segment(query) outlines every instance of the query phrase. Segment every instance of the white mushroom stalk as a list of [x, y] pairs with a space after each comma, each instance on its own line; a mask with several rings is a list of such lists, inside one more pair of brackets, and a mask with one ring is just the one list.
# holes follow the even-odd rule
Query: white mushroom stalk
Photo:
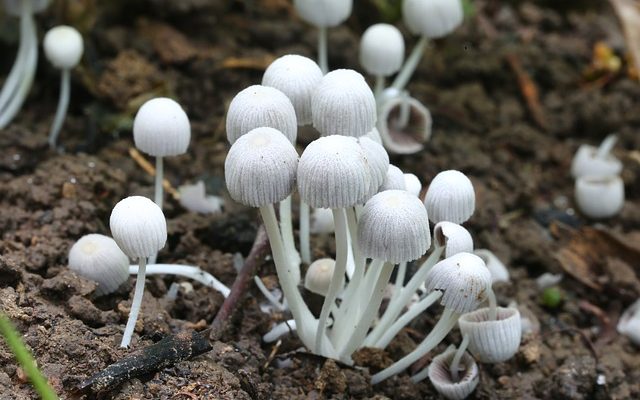
[[[172, 275], [185, 277], [194, 280], [219, 292], [226, 298], [230, 292], [229, 288], [209, 273], [196, 266], [173, 264], [148, 264], [146, 267], [146, 275]], [[139, 266], [135, 265], [129, 265], [128, 274], [137, 275], [139, 271]]]
[[70, 93], [70, 72], [81, 60], [84, 48], [82, 36], [76, 29], [70, 26], [61, 25], [53, 28], [46, 33], [43, 45], [45, 54], [47, 58], [54, 67], [61, 70], [61, 79], [60, 92], [57, 110], [49, 133], [48, 141], [51, 148], [55, 149], [58, 137], [66, 116], [69, 103]]
[[32, 85], [37, 65], [38, 53], [37, 31], [34, 18], [34, 14], [45, 9], [49, 5], [49, 0], [5, 0], [4, 5], [7, 13], [20, 18], [20, 42], [17, 56], [0, 94], [0, 129], [4, 129], [13, 119], [20, 110]]
[[119, 201], [112, 211], [110, 219], [110, 227], [114, 239], [122, 251], [130, 258], [138, 260], [139, 264], [135, 289], [129, 316], [122, 339], [121, 347], [128, 347], [133, 333], [142, 302], [146, 272], [147, 258], [152, 257], [165, 245], [167, 238], [166, 220], [159, 206], [145, 197], [137, 196], [132, 196]]

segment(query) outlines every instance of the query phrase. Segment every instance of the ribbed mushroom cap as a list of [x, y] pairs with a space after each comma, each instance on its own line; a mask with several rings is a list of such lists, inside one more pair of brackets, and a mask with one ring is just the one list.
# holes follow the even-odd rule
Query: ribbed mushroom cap
[[457, 28], [463, 22], [463, 8], [460, 0], [404, 0], [402, 9], [404, 22], [410, 31], [414, 34], [424, 36], [433, 39], [442, 37], [447, 35]]
[[363, 150], [370, 169], [371, 179], [371, 184], [368, 192], [365, 198], [361, 199], [360, 203], [364, 204], [371, 197], [377, 193], [387, 177], [387, 172], [389, 168], [389, 158], [388, 154], [382, 145], [369, 138], [368, 136], [363, 136], [358, 138], [358, 142]]
[[289, 98], [281, 91], [273, 87], [258, 85], [253, 85], [239, 92], [230, 103], [226, 118], [226, 130], [229, 143], [234, 144], [237, 139], [255, 128], [268, 127], [276, 129], [283, 133], [291, 143], [295, 143], [297, 132], [297, 122], [295, 109]]
[[477, 256], [467, 253], [458, 253], [439, 262], [429, 271], [425, 280], [426, 287], [428, 292], [436, 290], [442, 291], [441, 304], [459, 313], [466, 313], [477, 309], [480, 304], [485, 301], [491, 280], [491, 276], [483, 261]]
[[315, 208], [342, 208], [355, 205], [367, 194], [372, 181], [370, 169], [364, 151], [355, 138], [346, 136], [335, 135], [319, 138], [308, 145], [301, 156], [297, 174], [298, 188], [300, 195], [304, 202]]
[[302, 19], [307, 22], [317, 27], [333, 27], [338, 25], [345, 21], [350, 15], [352, 11], [353, 0], [294, 0], [294, 6]]
[[432, 181], [427, 191], [425, 199], [425, 204], [432, 222], [437, 223], [443, 221], [447, 221], [460, 224], [468, 220], [475, 210], [475, 195], [473, 186], [470, 180], [461, 172], [454, 170], [448, 170], [439, 173]]
[[401, 33], [395, 26], [383, 23], [379, 23], [371, 26], [364, 33], [360, 42], [360, 62], [366, 72], [376, 76], [388, 76], [397, 72], [402, 66], [405, 50], [405, 46], [403, 37]]
[[81, 276], [94, 281], [98, 284], [95, 294], [102, 295], [111, 293], [126, 281], [129, 276], [129, 258], [121, 250], [113, 239], [107, 236], [99, 234], [88, 234], [79, 239], [71, 248], [69, 254], [69, 268]]
[[583, 176], [603, 176], [618, 175], [622, 170], [622, 164], [620, 160], [610, 153], [603, 157], [597, 157], [598, 148], [590, 145], [581, 145], [578, 149], [572, 160], [571, 169], [571, 176], [576, 179]]
[[322, 296], [326, 296], [335, 270], [335, 260], [330, 258], [323, 258], [315, 261], [310, 265], [305, 275], [304, 285], [307, 290]]
[[76, 66], [79, 62], [82, 56], [84, 47], [83, 44], [83, 39], [80, 33], [73, 27], [64, 25], [60, 25], [49, 30], [45, 35], [43, 42], [43, 46], [46, 57], [54, 67], [61, 69], [70, 69]]
[[[21, 14], [22, 4], [25, 0], [4, 0], [3, 4], [7, 14], [18, 18]], [[44, 10], [49, 6], [50, 0], [31, 0], [32, 13], [38, 13]]]
[[180, 105], [172, 99], [159, 97], [152, 99], [144, 103], [137, 113], [134, 120], [133, 131], [135, 146], [141, 151], [150, 155], [159, 157], [179, 155], [186, 152], [190, 141], [191, 132], [189, 119]]
[[582, 176], [576, 179], [574, 192], [575, 200], [579, 210], [586, 216], [593, 219], [600, 219], [612, 217], [619, 213], [624, 205], [625, 196], [624, 187], [624, 182], [620, 176]]
[[252, 130], [235, 141], [228, 152], [225, 162], [225, 180], [231, 197], [236, 201], [242, 204], [254, 207], [258, 207], [279, 202], [289, 196], [295, 187], [296, 172], [298, 167], [298, 155], [292, 143], [278, 130], [267, 127], [263, 127]]
[[272, 62], [266, 70], [263, 76], [262, 85], [275, 88], [279, 90], [289, 98], [295, 110], [297, 120], [297, 124], [301, 126], [311, 124], [312, 120], [311, 101], [316, 88], [324, 75], [319, 66], [314, 61], [309, 58], [298, 55], [285, 55]]
[[458, 253], [464, 252], [469, 253], [473, 253], [473, 240], [470, 234], [463, 226], [447, 221], [440, 221], [434, 228], [434, 239], [437, 246], [445, 246], [445, 257], [447, 258]]
[[427, 212], [422, 203], [419, 199], [405, 191], [399, 190], [388, 190], [375, 195], [366, 203], [358, 223], [358, 242], [365, 257], [378, 259], [394, 263], [408, 262], [419, 258], [429, 249], [431, 240]]
[[338, 69], [325, 75], [316, 89], [312, 102], [312, 114], [313, 126], [319, 131], [322, 136], [338, 135], [360, 137], [370, 132], [375, 126], [377, 115], [375, 97], [362, 75], [355, 71], [347, 69]]
[[452, 382], [451, 374], [449, 367], [456, 353], [456, 349], [451, 349], [433, 358], [431, 363], [428, 368], [428, 376], [437, 391], [445, 398], [451, 400], [462, 400], [468, 397], [475, 389], [479, 381], [479, 374], [477, 365], [473, 358], [466, 351], [463, 355], [460, 362], [460, 366], [464, 368], [464, 373], [458, 382]]
[[461, 333], [464, 335], [469, 335], [469, 349], [474, 356], [482, 363], [497, 363], [505, 361], [511, 358], [518, 350], [521, 339], [521, 321], [519, 311], [515, 308], [506, 308], [498, 307], [497, 320], [490, 320], [490, 308], [484, 308], [468, 313], [462, 315], [458, 321]]
[[411, 173], [404, 173], [404, 180], [405, 186], [407, 191], [417, 197], [419, 196], [422, 189], [422, 185], [418, 177]]
[[130, 196], [118, 202], [112, 211], [110, 219], [110, 228], [114, 239], [120, 248], [128, 257], [135, 259], [151, 257], [164, 247], [167, 239], [167, 229], [165, 217], [161, 209], [150, 199], [140, 196]]
[[380, 192], [388, 190], [406, 190], [405, 182], [404, 178], [404, 174], [399, 168], [394, 165], [390, 164], [386, 174], [386, 176], [382, 185], [379, 189]]

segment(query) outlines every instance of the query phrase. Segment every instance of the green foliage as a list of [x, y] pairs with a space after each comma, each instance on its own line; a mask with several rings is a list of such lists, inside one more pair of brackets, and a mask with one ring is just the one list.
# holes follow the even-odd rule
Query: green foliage
[[4, 338], [10, 350], [11, 350], [18, 362], [29, 378], [36, 391], [42, 400], [58, 400], [58, 397], [54, 391], [49, 385], [47, 380], [38, 368], [35, 361], [23, 342], [19, 334], [13, 326], [8, 318], [4, 314], [0, 314], [0, 333]]
[[383, 21], [387, 23], [394, 23], [398, 21], [401, 17], [401, 10], [402, 0], [371, 0], [376, 7]]

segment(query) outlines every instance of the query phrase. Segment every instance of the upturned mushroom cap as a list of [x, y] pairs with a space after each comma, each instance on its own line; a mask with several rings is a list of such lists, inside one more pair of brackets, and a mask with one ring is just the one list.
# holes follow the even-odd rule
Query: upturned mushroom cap
[[579, 210], [586, 216], [593, 219], [600, 219], [612, 217], [619, 213], [624, 205], [625, 196], [623, 180], [618, 176], [581, 176], [576, 180], [574, 192], [575, 200]]
[[472, 253], [473, 251], [473, 240], [469, 232], [463, 226], [447, 221], [440, 221], [434, 228], [434, 239], [437, 246], [445, 246], [445, 256], [446, 258], [461, 252]]
[[130, 196], [118, 202], [112, 211], [110, 219], [110, 228], [114, 239], [120, 248], [128, 257], [135, 259], [151, 257], [164, 247], [167, 239], [167, 229], [165, 217], [161, 209], [150, 199], [140, 196]]
[[427, 191], [425, 199], [425, 204], [432, 222], [437, 223], [443, 221], [448, 221], [460, 224], [468, 220], [475, 210], [475, 195], [473, 186], [470, 180], [461, 172], [454, 170], [448, 170], [439, 173], [432, 181]]
[[273, 87], [258, 85], [253, 85], [239, 92], [230, 103], [226, 118], [226, 124], [227, 138], [230, 144], [234, 144], [237, 139], [255, 128], [268, 127], [279, 130], [291, 143], [295, 143], [297, 132], [297, 122], [295, 109], [289, 98], [281, 91]]
[[491, 280], [491, 276], [483, 261], [477, 256], [467, 253], [458, 253], [439, 262], [429, 271], [425, 280], [426, 287], [428, 292], [436, 290], [442, 291], [441, 304], [458, 313], [466, 313], [474, 310], [485, 301]]
[[463, 355], [460, 362], [460, 366], [464, 367], [464, 373], [458, 382], [454, 382], [451, 377], [451, 373], [449, 367], [456, 353], [456, 349], [451, 349], [433, 358], [431, 363], [428, 368], [428, 376], [437, 391], [445, 398], [451, 400], [462, 400], [468, 397], [475, 389], [479, 381], [479, 374], [477, 365], [473, 358], [466, 351]]
[[312, 120], [312, 97], [315, 90], [324, 75], [316, 62], [306, 57], [298, 55], [285, 55], [272, 62], [266, 70], [263, 76], [262, 85], [275, 88], [279, 90], [289, 98], [295, 110], [297, 120], [297, 124], [301, 126], [311, 124]]
[[71, 248], [69, 254], [69, 268], [81, 276], [94, 281], [98, 284], [96, 291], [97, 296], [111, 293], [126, 281], [129, 276], [129, 258], [122, 251], [114, 240], [107, 236], [99, 234], [88, 234], [79, 239]]
[[133, 131], [135, 146], [141, 151], [153, 156], [159, 157], [179, 155], [186, 152], [190, 142], [191, 132], [189, 119], [180, 105], [172, 99], [160, 97], [152, 99], [144, 103], [137, 113], [134, 120]]
[[419, 196], [422, 189], [422, 185], [419, 179], [415, 174], [409, 173], [404, 173], [404, 180], [405, 186], [407, 191], [417, 197]]
[[298, 188], [300, 195], [304, 202], [315, 208], [342, 208], [355, 205], [367, 194], [372, 180], [370, 170], [364, 151], [355, 138], [346, 136], [334, 135], [319, 138], [308, 145], [301, 156], [297, 174]]
[[[380, 106], [377, 125], [379, 134], [385, 147], [389, 152], [399, 154], [412, 154], [424, 149], [424, 143], [428, 141], [431, 136], [432, 126], [432, 118], [430, 112], [421, 102], [405, 93], [401, 92], [394, 88], [388, 88], [383, 91], [381, 99], [379, 100]], [[405, 124], [401, 117], [403, 112], [403, 107], [408, 107], [408, 120]]]
[[377, 193], [387, 177], [387, 172], [390, 166], [389, 163], [389, 157], [383, 146], [366, 136], [358, 137], [358, 142], [363, 150], [370, 169], [371, 179], [371, 183], [367, 195], [360, 201], [363, 205], [370, 198]]
[[358, 223], [358, 242], [365, 257], [378, 259], [394, 263], [408, 262], [419, 258], [428, 250], [431, 242], [427, 212], [423, 204], [419, 199], [405, 191], [399, 190], [388, 190], [375, 195], [366, 203]]
[[333, 27], [338, 25], [345, 21], [350, 15], [352, 11], [353, 0], [294, 0], [294, 6], [302, 19], [307, 22], [317, 27]]
[[372, 75], [379, 76], [388, 76], [398, 72], [402, 65], [404, 59], [405, 47], [403, 36], [395, 26], [383, 23], [379, 23], [371, 26], [364, 33], [360, 42], [360, 62], [366, 72]]
[[340, 69], [330, 72], [324, 76], [317, 87], [312, 100], [312, 114], [313, 126], [319, 131], [322, 136], [338, 135], [360, 137], [370, 132], [375, 126], [377, 116], [375, 97], [362, 75], [355, 71], [347, 69]]
[[[3, 4], [7, 14], [18, 18], [21, 14], [22, 4], [25, 0], [4, 0]], [[49, 6], [50, 0], [31, 0], [32, 13], [38, 13], [45, 10]]]
[[73, 27], [64, 25], [60, 25], [49, 30], [45, 35], [43, 42], [44, 51], [47, 58], [54, 67], [61, 69], [70, 69], [76, 66], [82, 57], [84, 47], [83, 44], [83, 39], [80, 33]]
[[439, 38], [447, 35], [457, 28], [463, 22], [463, 8], [460, 0], [404, 0], [402, 9], [404, 22], [410, 31], [414, 34], [424, 36], [433, 39]]
[[296, 173], [298, 166], [298, 155], [292, 143], [278, 130], [267, 127], [263, 127], [252, 130], [235, 141], [228, 152], [225, 162], [225, 180], [231, 197], [236, 201], [242, 204], [254, 207], [258, 207], [279, 202], [289, 196], [295, 186]]
[[323, 258], [315, 261], [310, 265], [305, 275], [304, 285], [306, 289], [314, 293], [324, 296], [328, 293], [329, 288], [335, 269], [335, 260], [330, 258]]
[[489, 308], [484, 308], [468, 313], [462, 315], [458, 321], [461, 333], [464, 335], [469, 335], [469, 349], [474, 356], [482, 363], [497, 363], [505, 361], [511, 358], [518, 350], [521, 339], [521, 321], [519, 311], [515, 308], [506, 308], [498, 307], [497, 320], [490, 320], [490, 312]]
[[385, 177], [384, 181], [382, 185], [379, 189], [380, 192], [388, 190], [406, 190], [405, 182], [404, 178], [404, 174], [399, 168], [394, 165], [390, 164]]
[[598, 148], [590, 145], [581, 145], [578, 149], [572, 160], [571, 169], [571, 176], [576, 179], [585, 176], [607, 176], [620, 174], [622, 170], [622, 164], [620, 160], [613, 155], [609, 153], [602, 157], [598, 157]]

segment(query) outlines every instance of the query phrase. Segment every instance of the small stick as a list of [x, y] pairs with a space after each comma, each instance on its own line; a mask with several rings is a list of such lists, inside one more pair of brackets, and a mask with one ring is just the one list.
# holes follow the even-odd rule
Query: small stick
[[[144, 157], [137, 149], [133, 147], [129, 149], [129, 154], [134, 161], [147, 173], [152, 176], [156, 176], [156, 171], [154, 166], [148, 161]], [[180, 194], [172, 185], [167, 179], [163, 179], [163, 183], [162, 185], [167, 192], [176, 200], [180, 200]]]
[[524, 68], [519, 58], [514, 54], [507, 54], [505, 59], [516, 76], [520, 90], [524, 98], [532, 118], [539, 128], [547, 130], [548, 126], [543, 109], [540, 102], [538, 89], [536, 84]]
[[131, 379], [141, 376], [151, 374], [180, 362], [208, 352], [212, 348], [211, 341], [220, 337], [226, 327], [226, 322], [239, 307], [240, 301], [246, 294], [248, 285], [269, 248], [268, 240], [264, 226], [260, 226], [251, 250], [231, 289], [230, 293], [219, 310], [210, 328], [200, 332], [184, 332], [167, 336], [157, 343], [135, 352], [131, 355], [111, 365], [84, 381], [76, 388], [75, 393], [80, 394], [97, 393], [112, 390], [121, 384]]

